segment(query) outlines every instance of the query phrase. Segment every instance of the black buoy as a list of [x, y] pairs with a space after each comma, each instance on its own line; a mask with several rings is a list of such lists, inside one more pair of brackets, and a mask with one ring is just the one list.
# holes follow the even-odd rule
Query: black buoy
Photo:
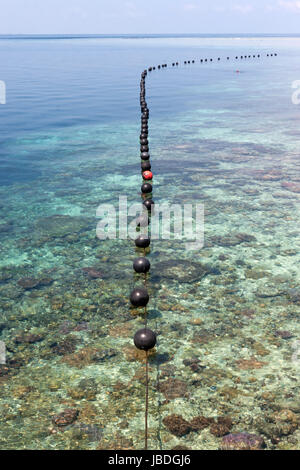
[[151, 165], [149, 161], [143, 161], [141, 164], [141, 168], [142, 172], [151, 170]]
[[149, 247], [151, 242], [149, 237], [148, 236], [144, 234], [141, 234], [136, 238], [135, 243], [135, 244], [137, 248], [141, 248], [145, 249]]
[[145, 152], [141, 153], [141, 159], [145, 161], [148, 161], [150, 159], [150, 155], [149, 152]]
[[134, 343], [136, 347], [140, 350], [148, 351], [154, 348], [156, 344], [156, 334], [151, 330], [147, 328], [143, 328], [135, 333], [134, 339]]
[[136, 258], [133, 263], [133, 269], [138, 273], [145, 273], [149, 272], [151, 265], [148, 259], [144, 257], [139, 257], [141, 258]]
[[141, 190], [143, 194], [148, 194], [152, 193], [152, 185], [149, 183], [145, 183], [141, 186]]
[[130, 296], [130, 300], [131, 304], [135, 307], [144, 307], [148, 304], [149, 300], [149, 296], [148, 292], [145, 288], [141, 287], [142, 288], [136, 288], [131, 292]]
[[151, 211], [155, 204], [153, 200], [151, 199], [146, 199], [143, 203], [143, 205], [148, 209], [146, 210]]
[[141, 145], [140, 148], [141, 153], [148, 152], [149, 150], [149, 146], [147, 145]]

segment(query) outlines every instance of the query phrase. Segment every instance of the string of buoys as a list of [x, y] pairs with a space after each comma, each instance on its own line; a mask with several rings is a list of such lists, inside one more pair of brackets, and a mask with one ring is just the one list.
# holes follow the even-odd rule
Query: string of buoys
[[[241, 60], [255, 58], [260, 58], [263, 56], [260, 54], [249, 54], [247, 55], [235, 56], [235, 60]], [[145, 72], [151, 72], [156, 70], [156, 68], [158, 69], [165, 68], [169, 65], [167, 64], [161, 64], [161, 65], [149, 67]], [[202, 63], [212, 62], [215, 60], [212, 58], [202, 58], [198, 60]], [[194, 58], [193, 60], [184, 60], [184, 65], [194, 64], [197, 62]], [[279, 55], [276, 53], [267, 53], [266, 56], [269, 57], [276, 57]], [[172, 67], [179, 66], [179, 62], [177, 61], [178, 62], [173, 62], [171, 63]], [[229, 62], [230, 58], [228, 55], [225, 59]], [[217, 60], [219, 62], [222, 60], [221, 57], [218, 57]]]
[[[149, 72], [163, 69], [168, 67], [168, 64], [160, 64], [156, 66], [151, 66], [144, 70], [141, 75], [140, 86], [141, 129], [140, 136], [140, 145], [141, 171], [143, 182], [141, 186], [141, 192], [143, 213], [136, 219], [136, 228], [141, 232], [135, 240], [136, 249], [142, 251], [143, 255], [134, 259], [133, 264], [133, 269], [137, 275], [143, 276], [143, 285], [132, 290], [130, 296], [130, 303], [135, 308], [144, 309], [144, 327], [136, 332], [133, 339], [136, 348], [145, 352], [145, 375], [146, 379], [145, 384], [145, 450], [148, 450], [148, 413], [149, 391], [149, 351], [155, 347], [157, 342], [156, 333], [148, 328], [148, 315], [147, 308], [150, 298], [147, 287], [147, 277], [152, 265], [147, 257], [147, 249], [151, 246], [151, 241], [148, 231], [148, 225], [150, 224], [151, 216], [154, 212], [155, 203], [152, 198], [153, 190], [152, 182], [153, 176], [150, 159], [149, 142], [148, 138], [149, 134], [149, 110], [146, 99], [146, 78]], [[249, 58], [260, 58], [261, 54], [253, 55], [241, 55], [239, 59], [243, 60]], [[199, 63], [213, 62], [214, 58], [201, 58]], [[197, 60], [193, 59], [184, 61], [184, 65], [195, 64]], [[172, 67], [179, 66], [179, 61], [172, 62]], [[277, 53], [271, 54], [267, 53], [267, 57], [277, 56]], [[218, 57], [216, 61], [221, 62], [221, 57]], [[237, 61], [239, 56], [234, 56]], [[227, 56], [227, 62], [231, 58]]]
[[[148, 447], [148, 409], [149, 381], [148, 352], [156, 346], [156, 335], [152, 330], [148, 328], [148, 317], [147, 306], [150, 298], [147, 288], [147, 275], [151, 268], [151, 263], [146, 257], [146, 249], [149, 248], [151, 241], [147, 234], [142, 233], [135, 239], [135, 245], [137, 249], [143, 250], [143, 256], [136, 258], [133, 262], [133, 270], [139, 275], [144, 276], [144, 286], [133, 289], [130, 295], [130, 301], [132, 306], [136, 308], [144, 308], [144, 327], [136, 332], [134, 336], [134, 345], [140, 350], [145, 352], [146, 379], [145, 410], [145, 451]], [[148, 227], [150, 220], [149, 216], [152, 212], [155, 204], [152, 198], [153, 187], [151, 183], [153, 176], [151, 169], [148, 135], [149, 131], [148, 127], [149, 115], [149, 109], [147, 105], [146, 98], [145, 81], [147, 74], [147, 70], [144, 70], [141, 76], [140, 89], [141, 122], [140, 145], [141, 171], [144, 182], [141, 186], [142, 205], [144, 212], [136, 221], [137, 229]], [[157, 65], [157, 69], [166, 68], [167, 64]], [[156, 65], [148, 68], [149, 72], [156, 70]]]

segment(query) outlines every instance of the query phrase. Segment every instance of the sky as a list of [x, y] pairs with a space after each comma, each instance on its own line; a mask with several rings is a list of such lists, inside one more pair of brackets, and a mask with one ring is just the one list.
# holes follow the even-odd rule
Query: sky
[[99, 34], [202, 33], [300, 33], [300, 0], [125, 0], [0, 0], [0, 34]]

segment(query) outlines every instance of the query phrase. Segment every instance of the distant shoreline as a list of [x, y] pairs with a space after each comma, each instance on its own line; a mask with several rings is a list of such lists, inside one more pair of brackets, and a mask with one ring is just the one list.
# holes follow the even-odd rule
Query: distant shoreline
[[231, 34], [174, 34], [168, 34], [40, 34], [0, 34], [0, 40], [13, 39], [45, 39], [43, 40], [52, 39], [152, 39], [193, 38], [202, 38], [231, 39], [272, 38], [300, 38], [300, 34], [280, 34], [274, 33], [270, 34], [260, 33], [253, 34], [249, 33]]

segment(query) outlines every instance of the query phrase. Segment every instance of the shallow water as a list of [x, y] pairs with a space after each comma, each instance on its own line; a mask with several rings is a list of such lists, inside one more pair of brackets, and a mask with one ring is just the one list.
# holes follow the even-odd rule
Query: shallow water
[[[185, 203], [199, 202], [205, 205], [205, 248], [196, 252], [187, 251], [181, 241], [154, 241], [149, 256], [152, 267], [148, 282], [151, 299], [149, 305], [149, 326], [158, 332], [158, 347], [150, 362], [150, 449], [167, 449], [182, 446], [192, 449], [220, 449], [224, 433], [248, 432], [262, 437], [268, 449], [299, 449], [299, 300], [299, 196], [300, 192], [299, 129], [300, 108], [292, 103], [292, 81], [300, 79], [299, 38], [162, 38], [140, 39], [53, 39], [0, 40], [1, 77], [7, 85], [7, 104], [0, 107], [1, 142], [0, 157], [1, 206], [0, 239], [0, 340], [6, 343], [8, 362], [0, 367], [0, 449], [66, 449], [143, 448], [144, 404], [144, 367], [131, 342], [144, 319], [129, 307], [128, 299], [131, 288], [142, 283], [131, 271], [135, 252], [133, 242], [96, 239], [96, 208], [103, 203], [118, 204], [119, 195], [126, 195], [130, 203], [139, 202], [139, 78], [144, 66], [196, 59], [197, 64], [156, 71], [147, 78], [147, 98], [150, 109], [150, 140], [156, 202]], [[194, 417], [226, 418], [226, 425], [209, 423], [181, 434], [164, 419], [175, 414], [183, 417], [189, 424]], [[53, 425], [53, 418], [66, 409], [78, 410], [65, 427]], [[221, 63], [199, 64], [200, 58], [221, 56]], [[235, 55], [262, 54], [261, 59], [234, 60]], [[268, 52], [278, 52], [278, 57], [266, 58]], [[96, 276], [86, 269], [95, 267]]]

